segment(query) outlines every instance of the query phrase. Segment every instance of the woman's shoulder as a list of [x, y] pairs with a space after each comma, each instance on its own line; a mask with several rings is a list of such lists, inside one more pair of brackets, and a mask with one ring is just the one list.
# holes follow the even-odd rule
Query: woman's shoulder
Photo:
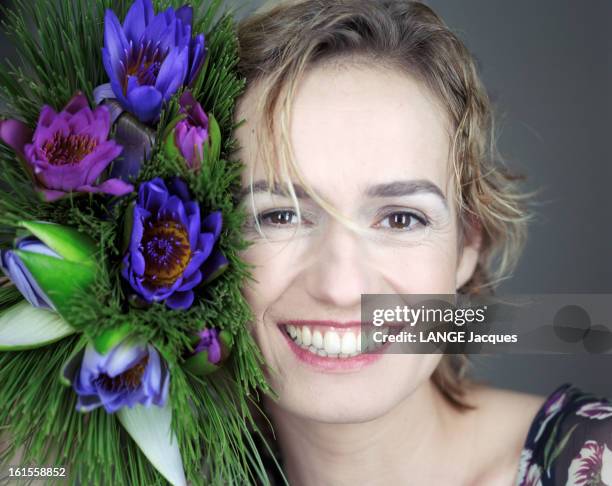
[[472, 484], [484, 485], [551, 486], [566, 486], [585, 485], [612, 486], [612, 401], [587, 393], [568, 383], [559, 387], [547, 396], [543, 396], [479, 386], [472, 388], [471, 402], [475, 407], [479, 431], [479, 444], [485, 444], [478, 452], [482, 457], [482, 467]]
[[520, 392], [495, 388], [478, 384], [471, 384], [468, 388], [468, 403], [473, 406], [472, 419], [473, 423], [472, 427], [476, 432], [473, 440], [474, 450], [479, 466], [473, 471], [474, 475], [468, 484], [482, 486], [495, 486], [512, 484], [516, 477], [519, 468], [521, 453], [534, 419], [545, 402], [546, 397]]
[[608, 399], [585, 392], [570, 384], [564, 384], [548, 396], [538, 411], [530, 427], [522, 451], [517, 486], [533, 485], [612, 485], [612, 402]]

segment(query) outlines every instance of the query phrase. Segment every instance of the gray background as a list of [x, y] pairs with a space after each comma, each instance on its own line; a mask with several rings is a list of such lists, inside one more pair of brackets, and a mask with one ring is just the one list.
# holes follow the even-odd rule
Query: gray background
[[[527, 248], [513, 278], [500, 286], [499, 293], [612, 293], [612, 158], [609, 151], [612, 129], [612, 0], [431, 0], [427, 2], [466, 43], [478, 61], [481, 74], [496, 108], [500, 151], [510, 166], [529, 175], [528, 188], [541, 188], [537, 210], [537, 221], [532, 224]], [[547, 394], [563, 382], [571, 382], [587, 390], [612, 397], [612, 355], [540, 356], [516, 356], [477, 357], [474, 361], [474, 374], [497, 386], [543, 394]], [[252, 10], [263, 4], [263, 0], [254, 0], [244, 11]], [[9, 47], [0, 36], [0, 52], [5, 55]]]

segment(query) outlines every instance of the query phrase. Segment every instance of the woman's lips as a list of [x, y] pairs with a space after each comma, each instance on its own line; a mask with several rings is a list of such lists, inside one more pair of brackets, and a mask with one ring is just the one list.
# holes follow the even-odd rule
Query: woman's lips
[[366, 339], [362, 345], [362, 323], [358, 321], [343, 322], [331, 321], [287, 321], [279, 324], [279, 329], [284, 336], [290, 348], [298, 359], [322, 371], [355, 371], [380, 359], [386, 345], [368, 346]]

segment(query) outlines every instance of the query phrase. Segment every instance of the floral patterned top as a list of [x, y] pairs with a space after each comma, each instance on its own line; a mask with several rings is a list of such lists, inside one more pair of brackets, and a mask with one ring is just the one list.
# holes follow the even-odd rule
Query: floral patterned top
[[530, 427], [521, 456], [519, 472], [516, 486], [612, 486], [612, 402], [583, 392], [569, 384], [564, 384], [549, 396], [538, 412]]

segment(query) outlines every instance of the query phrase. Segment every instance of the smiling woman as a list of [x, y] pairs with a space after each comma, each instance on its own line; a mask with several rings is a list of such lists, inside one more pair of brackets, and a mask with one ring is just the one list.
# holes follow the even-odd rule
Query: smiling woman
[[[435, 13], [423, 4], [398, 0], [307, 0], [284, 3], [246, 19], [239, 27], [241, 69], [248, 85], [239, 105], [237, 120], [246, 119], [236, 132], [240, 157], [247, 164], [240, 196], [250, 215], [245, 231], [252, 244], [242, 255], [254, 268], [252, 283], [243, 291], [254, 312], [253, 333], [264, 355], [269, 379], [279, 398], [264, 401], [277, 433], [280, 458], [291, 484], [416, 484], [451, 485], [572, 484], [570, 463], [578, 469], [584, 440], [564, 449], [563, 435], [573, 427], [602, 438], [609, 423], [590, 421], [573, 412], [590, 401], [578, 391], [563, 387], [549, 398], [491, 389], [465, 380], [465, 359], [460, 356], [363, 353], [359, 322], [361, 294], [488, 294], [510, 274], [526, 238], [528, 194], [522, 192], [516, 177], [495, 161], [490, 105], [468, 50]], [[597, 442], [600, 467], [612, 442]], [[593, 466], [593, 475], [607, 485], [606, 468]], [[557, 452], [553, 459], [542, 451], [551, 447]]]

